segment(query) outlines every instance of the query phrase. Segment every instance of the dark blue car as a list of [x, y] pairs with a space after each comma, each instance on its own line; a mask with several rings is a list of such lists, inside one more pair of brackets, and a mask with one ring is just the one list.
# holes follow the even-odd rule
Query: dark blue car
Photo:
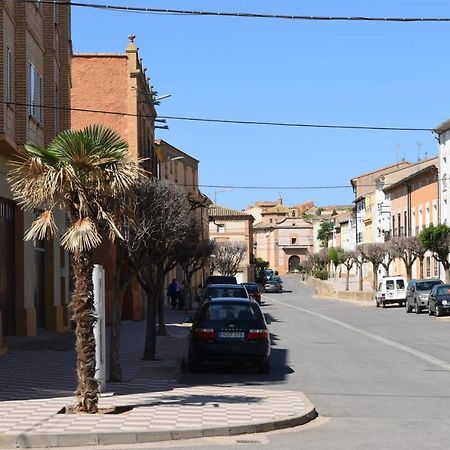
[[450, 312], [450, 284], [441, 284], [433, 287], [429, 296], [428, 303], [428, 307], [429, 315], [435, 314], [437, 317], [442, 315], [442, 314]]

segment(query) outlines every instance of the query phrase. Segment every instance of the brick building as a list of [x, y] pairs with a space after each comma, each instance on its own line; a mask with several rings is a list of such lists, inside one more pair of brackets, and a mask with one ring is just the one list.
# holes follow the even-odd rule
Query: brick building
[[[23, 241], [24, 232], [28, 229], [34, 217], [29, 213], [24, 213], [13, 200], [6, 179], [9, 159], [14, 158], [17, 148], [31, 142], [45, 147], [58, 131], [70, 128], [70, 66], [71, 62], [70, 9], [67, 5], [35, 2], [21, 2], [13, 0], [0, 0], [0, 90], [1, 94], [0, 115], [0, 335], [35, 335], [38, 329], [62, 330], [69, 324], [65, 306], [68, 301], [68, 256], [61, 250], [58, 239], [33, 243]], [[64, 224], [64, 215], [62, 211], [57, 220], [60, 225]]]
[[[80, 129], [90, 124], [102, 124], [113, 129], [127, 141], [130, 154], [134, 159], [145, 158], [144, 168], [156, 176], [157, 161], [154, 149], [154, 120], [156, 116], [154, 105], [154, 95], [137, 48], [134, 42], [135, 36], [129, 36], [129, 43], [124, 53], [112, 54], [101, 54], [93, 53], [73, 55], [72, 66], [72, 89], [71, 93], [72, 105], [75, 110], [72, 114], [72, 129]], [[110, 324], [111, 316], [111, 309], [114, 297], [114, 280], [116, 253], [114, 244], [105, 240], [95, 252], [95, 262], [105, 267], [106, 320]], [[123, 317], [130, 320], [138, 320], [143, 318], [144, 312], [141, 291], [137, 281], [133, 279], [133, 283], [125, 295]], [[115, 112], [115, 114], [81, 111], [79, 110], [89, 110]]]

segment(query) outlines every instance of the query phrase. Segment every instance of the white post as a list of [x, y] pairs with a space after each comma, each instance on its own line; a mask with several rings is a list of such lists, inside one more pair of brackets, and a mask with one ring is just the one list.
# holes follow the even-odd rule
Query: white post
[[94, 332], [96, 344], [96, 377], [99, 381], [100, 392], [104, 392], [106, 389], [106, 345], [105, 322], [105, 279], [103, 266], [99, 265], [94, 265], [93, 275], [94, 295], [94, 302], [97, 320], [97, 321], [94, 327]]

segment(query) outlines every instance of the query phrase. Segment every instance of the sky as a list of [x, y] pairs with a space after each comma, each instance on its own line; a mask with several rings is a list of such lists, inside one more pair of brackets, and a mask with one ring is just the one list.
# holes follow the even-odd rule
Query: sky
[[[183, 116], [237, 120], [421, 128], [433, 128], [450, 118], [449, 88], [450, 60], [446, 52], [450, 34], [450, 23], [325, 22], [163, 15], [119, 12], [72, 7], [72, 35], [74, 52], [123, 53], [128, 43], [127, 35], [132, 34], [157, 95], [172, 94], [156, 108], [159, 116]], [[168, 120], [169, 130], [157, 130], [157, 136], [199, 160], [199, 182], [202, 191], [224, 206], [241, 210], [257, 201], [283, 199], [284, 204], [293, 205], [312, 200], [316, 205], [351, 204], [354, 198], [349, 179], [358, 175], [404, 159], [412, 162], [438, 154], [437, 141], [431, 132], [393, 132], [219, 124]], [[140, 0], [90, 0], [86, 3], [157, 8], [325, 16], [426, 17], [450, 17], [449, 0], [378, 0], [374, 2], [355, 0], [260, 0], [256, 1]], [[262, 185], [271, 189], [253, 189]], [[226, 190], [221, 186], [235, 186]]]

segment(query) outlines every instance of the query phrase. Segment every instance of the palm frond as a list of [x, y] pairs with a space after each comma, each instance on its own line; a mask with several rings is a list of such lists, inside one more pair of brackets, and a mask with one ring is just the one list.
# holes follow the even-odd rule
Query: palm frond
[[91, 250], [96, 247], [101, 243], [101, 237], [94, 222], [89, 217], [85, 217], [74, 222], [72, 226], [65, 232], [61, 238], [61, 245], [69, 251], [73, 253], [78, 252], [82, 252]]
[[55, 235], [58, 229], [57, 228], [52, 211], [48, 210], [41, 213], [38, 218], [34, 221], [29, 229], [26, 233], [24, 239], [27, 240], [38, 240], [49, 239]]

